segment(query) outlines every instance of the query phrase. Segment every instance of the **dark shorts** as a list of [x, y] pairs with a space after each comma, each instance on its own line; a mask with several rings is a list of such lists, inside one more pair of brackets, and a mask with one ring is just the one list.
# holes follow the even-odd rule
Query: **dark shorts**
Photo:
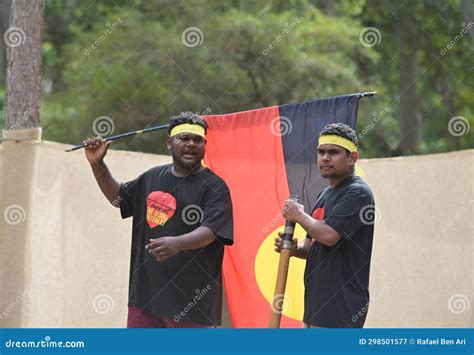
[[153, 315], [147, 312], [143, 311], [138, 308], [134, 307], [128, 307], [128, 313], [127, 328], [214, 328], [214, 327], [193, 323], [176, 322], [174, 319]]

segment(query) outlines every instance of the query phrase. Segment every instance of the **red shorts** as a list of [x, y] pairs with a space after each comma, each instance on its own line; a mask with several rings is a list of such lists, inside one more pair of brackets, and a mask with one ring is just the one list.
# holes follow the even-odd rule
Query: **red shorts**
[[215, 328], [213, 327], [200, 324], [192, 323], [185, 323], [181, 321], [177, 322], [174, 319], [153, 315], [147, 312], [143, 311], [138, 308], [129, 306], [128, 313], [127, 328]]

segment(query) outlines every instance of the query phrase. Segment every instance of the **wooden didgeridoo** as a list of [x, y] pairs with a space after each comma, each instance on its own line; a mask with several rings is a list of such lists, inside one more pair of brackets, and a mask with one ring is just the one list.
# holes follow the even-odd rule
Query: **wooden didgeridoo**
[[[291, 222], [287, 220], [285, 223], [284, 235], [282, 239], [280, 250], [280, 256], [277, 277], [274, 295], [272, 301], [270, 318], [268, 328], [279, 328], [280, 324], [282, 311], [285, 298], [285, 293], [288, 274], [293, 238], [295, 227], [295, 223]], [[298, 202], [298, 197], [296, 196], [289, 196], [293, 201]]]

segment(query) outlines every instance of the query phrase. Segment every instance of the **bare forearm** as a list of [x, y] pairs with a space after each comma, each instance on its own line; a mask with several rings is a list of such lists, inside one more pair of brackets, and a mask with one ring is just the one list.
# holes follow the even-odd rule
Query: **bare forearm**
[[189, 233], [180, 236], [178, 241], [181, 249], [184, 250], [191, 250], [201, 248], [206, 246], [213, 242], [216, 238], [212, 230], [207, 227], [198, 227], [193, 231]]
[[299, 244], [294, 256], [295, 257], [302, 259], [306, 259], [311, 243], [311, 242], [308, 238], [304, 238], [306, 239], [300, 244]]
[[339, 234], [332, 228], [327, 225], [322, 221], [314, 219], [310, 216], [304, 213], [302, 213], [298, 218], [297, 222], [306, 230], [309, 236], [319, 242], [328, 246], [332, 246], [337, 243], [340, 238]]
[[91, 163], [91, 167], [95, 178], [101, 190], [110, 203], [115, 207], [119, 207], [120, 182], [115, 179], [111, 174], [108, 168], [102, 160], [100, 163]]

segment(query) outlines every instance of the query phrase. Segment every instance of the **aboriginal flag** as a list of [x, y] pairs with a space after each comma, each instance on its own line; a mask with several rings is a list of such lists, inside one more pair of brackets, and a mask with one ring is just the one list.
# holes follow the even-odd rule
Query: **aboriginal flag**
[[[279, 254], [275, 253], [273, 243], [278, 231], [282, 230], [285, 223], [282, 213], [283, 202], [291, 195], [298, 195], [307, 212], [311, 212], [316, 196], [328, 184], [320, 175], [317, 165], [317, 145], [318, 135], [322, 128], [329, 123], [340, 122], [355, 128], [360, 94], [347, 95], [221, 115], [205, 115], [208, 126], [205, 162], [209, 168], [226, 181], [230, 189], [234, 208], [234, 246], [226, 250], [223, 268], [225, 289], [233, 327], [267, 327], [271, 310], [271, 301], [273, 296], [279, 259]], [[303, 314], [303, 277], [305, 260], [291, 258], [285, 300], [283, 304], [282, 327], [301, 327]], [[294, 234], [300, 242], [306, 235], [298, 225]]]

